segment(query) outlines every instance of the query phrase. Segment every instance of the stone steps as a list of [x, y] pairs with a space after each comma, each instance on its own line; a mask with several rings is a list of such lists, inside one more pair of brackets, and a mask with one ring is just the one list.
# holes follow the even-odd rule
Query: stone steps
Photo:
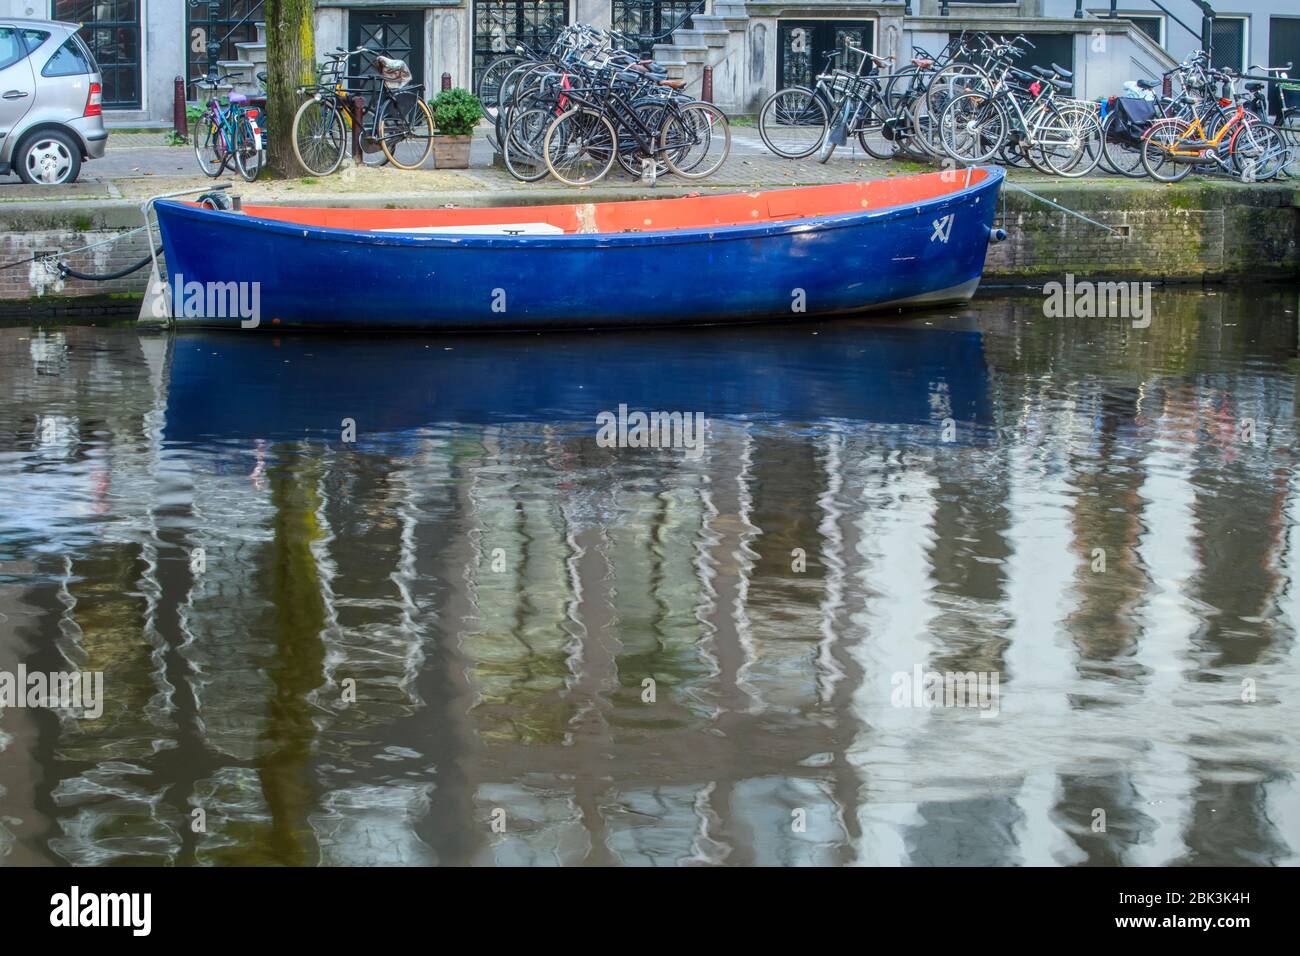
[[255, 25], [258, 38], [254, 41], [243, 41], [234, 43], [237, 59], [218, 61], [223, 71], [233, 74], [232, 79], [233, 91], [248, 94], [258, 94], [262, 92], [262, 85], [257, 78], [257, 73], [267, 71], [266, 36], [266, 24], [258, 21]]
[[[709, 12], [693, 15], [690, 26], [674, 31], [669, 42], [655, 44], [652, 55], [655, 60], [666, 68], [671, 78], [685, 80], [687, 91], [696, 95], [702, 92], [704, 68], [709, 67], [715, 70], [731, 56], [736, 57], [744, 48], [744, 40], [749, 21], [746, 4], [737, 0], [713, 0]], [[715, 100], [719, 91], [715, 74]], [[722, 104], [724, 108], [740, 104]]]

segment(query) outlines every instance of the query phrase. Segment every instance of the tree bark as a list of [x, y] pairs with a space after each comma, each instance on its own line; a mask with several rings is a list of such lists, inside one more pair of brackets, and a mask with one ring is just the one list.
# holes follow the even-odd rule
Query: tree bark
[[297, 177], [305, 173], [294, 154], [291, 141], [293, 119], [301, 100], [296, 91], [299, 87], [314, 83], [316, 78], [314, 43], [313, 14], [316, 0], [266, 0], [263, 10], [266, 27], [268, 90], [268, 163], [274, 175], [282, 177]]

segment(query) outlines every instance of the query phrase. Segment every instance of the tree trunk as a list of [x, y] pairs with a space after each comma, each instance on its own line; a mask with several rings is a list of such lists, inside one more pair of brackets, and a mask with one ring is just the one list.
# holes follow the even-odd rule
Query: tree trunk
[[274, 175], [282, 177], [298, 177], [304, 173], [294, 154], [292, 146], [292, 121], [301, 100], [296, 91], [299, 87], [315, 83], [315, 64], [313, 14], [316, 0], [265, 0], [263, 12], [266, 25], [268, 90], [267, 125], [269, 130], [268, 163]]

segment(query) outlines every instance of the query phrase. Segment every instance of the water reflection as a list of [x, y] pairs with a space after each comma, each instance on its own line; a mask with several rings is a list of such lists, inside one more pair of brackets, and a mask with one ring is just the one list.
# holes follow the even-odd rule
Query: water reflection
[[[991, 297], [960, 313], [783, 328], [518, 337], [141, 336], [123, 328], [0, 328], [0, 670], [103, 670], [108, 701], [99, 721], [22, 707], [0, 712], [0, 858], [10, 863], [327, 864], [1295, 864], [1300, 854], [1297, 621], [1296, 298], [1292, 290], [1234, 296], [1172, 291], [1159, 296], [1150, 330], [1108, 320], [1045, 321], [1039, 298]], [[597, 448], [595, 416], [618, 407], [704, 413], [710, 423], [703, 451]], [[998, 675], [997, 716], [969, 707], [896, 707], [897, 675], [917, 671]]]

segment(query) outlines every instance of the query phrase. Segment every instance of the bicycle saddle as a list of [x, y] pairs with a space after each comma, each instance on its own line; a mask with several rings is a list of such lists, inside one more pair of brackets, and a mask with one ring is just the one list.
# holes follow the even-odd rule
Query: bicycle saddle
[[1052, 69], [1056, 71], [1061, 77], [1068, 79], [1073, 77], [1072, 71], [1066, 69], [1054, 62], [1051, 65]]
[[928, 69], [934, 65], [934, 60], [927, 58], [912, 58], [911, 63], [920, 69]]
[[686, 85], [687, 80], [681, 79], [660, 79], [658, 82], [660, 86], [675, 90], [683, 89]]
[[1255, 81], [1245, 83], [1245, 90], [1252, 92], [1257, 92], [1263, 90], [1265, 86], [1264, 82]]
[[1154, 89], [1157, 85], [1154, 81], [1143, 79], [1139, 79], [1134, 82], [1140, 89], [1147, 90]]
[[243, 105], [248, 103], [249, 97], [244, 94], [232, 92], [228, 97], [228, 101], [230, 105]]

